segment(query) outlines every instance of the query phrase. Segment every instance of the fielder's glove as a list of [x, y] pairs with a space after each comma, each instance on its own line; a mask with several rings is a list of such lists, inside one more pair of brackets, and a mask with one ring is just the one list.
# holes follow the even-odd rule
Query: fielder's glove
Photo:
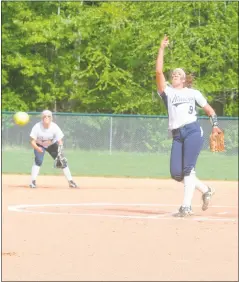
[[224, 134], [224, 132], [219, 133], [221, 134], [212, 134], [211, 132], [210, 137], [209, 144], [210, 142], [210, 148], [211, 152], [221, 152], [225, 151]]
[[58, 154], [54, 162], [54, 167], [57, 168], [62, 168], [60, 169], [67, 167], [67, 159], [64, 157], [63, 152], [63, 145], [59, 145], [58, 148]]

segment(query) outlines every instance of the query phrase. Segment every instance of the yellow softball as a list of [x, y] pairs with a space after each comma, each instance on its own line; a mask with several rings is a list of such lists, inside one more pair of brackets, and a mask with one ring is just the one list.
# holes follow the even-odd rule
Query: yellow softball
[[29, 119], [29, 115], [25, 112], [19, 112], [15, 113], [13, 117], [14, 121], [17, 125], [23, 126], [27, 124], [28, 123], [30, 118]]

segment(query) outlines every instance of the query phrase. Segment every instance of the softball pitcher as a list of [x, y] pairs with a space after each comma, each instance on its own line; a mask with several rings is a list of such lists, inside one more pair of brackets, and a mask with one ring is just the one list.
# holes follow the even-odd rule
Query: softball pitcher
[[196, 109], [196, 103], [203, 108], [203, 109], [208, 116], [212, 124], [212, 133], [215, 135], [223, 133], [218, 126], [217, 116], [214, 110], [207, 102], [204, 96], [197, 90], [187, 87], [187, 78], [185, 72], [180, 68], [175, 69], [172, 74], [171, 86], [167, 85], [163, 72], [164, 49], [169, 45], [169, 40], [167, 36], [164, 36], [159, 49], [156, 64], [156, 75], [157, 89], [158, 93], [163, 100], [167, 108], [169, 120], [169, 129], [171, 130], [173, 139], [171, 151], [170, 164], [170, 170], [172, 178], [179, 182], [184, 181], [184, 195], [183, 202], [176, 216], [183, 217], [193, 214], [191, 204], [195, 188], [197, 188], [202, 194], [202, 199], [203, 203], [202, 208], [203, 211], [208, 208], [211, 198], [215, 191], [204, 184], [196, 177], [195, 168], [198, 157], [203, 145], [203, 131], [197, 120]]
[[55, 166], [63, 169], [64, 174], [68, 181], [69, 187], [73, 188], [77, 188], [76, 184], [73, 180], [66, 159], [63, 155], [62, 148], [63, 150], [63, 144], [62, 139], [64, 135], [60, 128], [56, 123], [52, 122], [52, 112], [48, 110], [44, 110], [41, 115], [41, 121], [35, 124], [32, 129], [30, 135], [31, 140], [30, 142], [34, 150], [35, 162], [32, 167], [31, 174], [31, 181], [30, 188], [36, 188], [36, 179], [39, 173], [41, 166], [43, 162], [45, 151], [47, 151], [55, 161]]

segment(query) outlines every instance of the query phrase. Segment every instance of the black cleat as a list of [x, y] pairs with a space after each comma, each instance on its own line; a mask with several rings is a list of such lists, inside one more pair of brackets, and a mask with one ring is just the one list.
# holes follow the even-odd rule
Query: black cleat
[[70, 180], [69, 183], [69, 187], [72, 188], [79, 188], [76, 183], [72, 180]]
[[36, 188], [36, 181], [34, 179], [31, 184], [28, 186], [31, 188]]
[[215, 190], [212, 189], [208, 187], [208, 191], [206, 192], [202, 195], [202, 199], [203, 203], [202, 208], [203, 211], [207, 210], [212, 197], [215, 193]]
[[185, 217], [193, 215], [193, 213], [190, 205], [190, 207], [185, 207], [181, 206], [179, 209], [179, 211], [175, 214], [173, 215], [176, 217]]

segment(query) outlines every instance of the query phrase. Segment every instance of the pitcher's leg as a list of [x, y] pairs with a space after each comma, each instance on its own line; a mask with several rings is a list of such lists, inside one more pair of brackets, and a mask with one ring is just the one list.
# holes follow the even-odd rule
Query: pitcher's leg
[[175, 215], [179, 217], [184, 217], [192, 214], [191, 204], [195, 188], [196, 182], [195, 168], [198, 156], [201, 150], [203, 143], [203, 138], [200, 129], [195, 128], [185, 136], [183, 147], [183, 164], [184, 186], [184, 194], [183, 203], [179, 210], [179, 212]]
[[184, 154], [183, 159], [184, 165], [183, 169], [184, 177], [184, 195], [183, 206], [190, 207], [196, 185], [196, 179], [195, 168], [197, 160], [203, 144], [203, 138], [200, 131], [196, 131], [185, 138], [184, 143]]
[[183, 146], [182, 142], [178, 139], [174, 139], [172, 144], [170, 162], [170, 169], [171, 177], [175, 180], [179, 182], [181, 182], [183, 179]]
[[184, 186], [185, 192], [184, 201], [183, 205], [187, 206], [191, 203], [193, 196], [195, 188], [202, 192], [202, 202], [203, 200], [202, 209], [203, 211], [207, 210], [210, 203], [211, 199], [215, 192], [215, 190], [209, 187], [202, 182], [196, 177], [195, 168], [197, 160], [203, 145], [203, 133], [201, 128], [198, 132], [188, 136], [185, 140], [184, 145]]
[[196, 177], [196, 179], [195, 186], [197, 190], [203, 194], [207, 192], [208, 190], [208, 186], [201, 181]]
[[196, 177], [196, 181], [195, 183], [196, 189], [200, 191], [202, 194], [202, 200], [203, 204], [202, 205], [202, 209], [203, 211], [207, 210], [209, 205], [211, 201], [212, 196], [215, 194], [215, 189], [209, 187], [201, 181]]

